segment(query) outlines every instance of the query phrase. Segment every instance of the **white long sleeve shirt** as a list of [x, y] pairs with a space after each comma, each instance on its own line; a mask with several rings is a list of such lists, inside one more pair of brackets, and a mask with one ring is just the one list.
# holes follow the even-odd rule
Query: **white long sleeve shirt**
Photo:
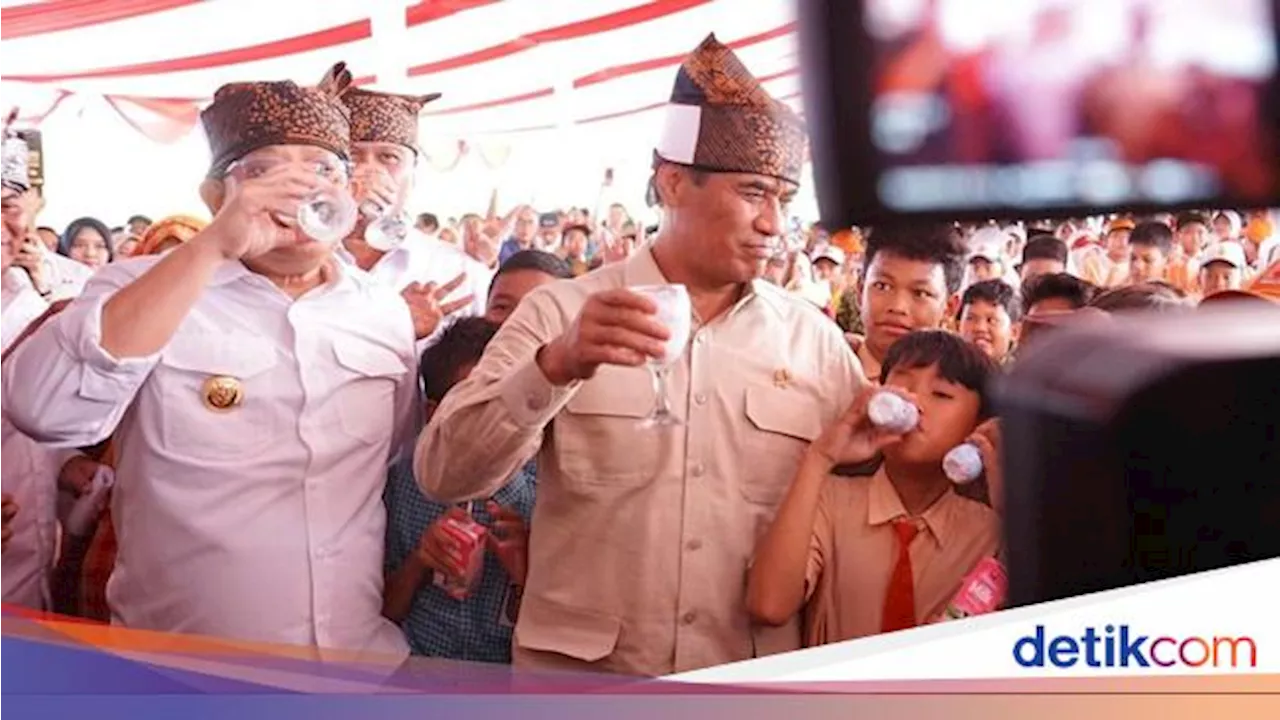
[[50, 303], [34, 289], [29, 278], [21, 268], [9, 267], [0, 278], [0, 352], [6, 350], [21, 334], [24, 329], [48, 309]]
[[42, 250], [44, 273], [49, 283], [50, 295], [50, 301], [56, 301], [73, 298], [79, 295], [88, 281], [94, 275], [94, 269], [72, 259], [47, 250]]
[[[5, 411], [18, 428], [36, 440], [61, 446], [89, 446], [117, 433], [117, 480], [112, 501], [120, 551], [106, 592], [116, 622], [131, 627], [259, 641], [398, 654], [408, 653], [400, 630], [381, 617], [385, 515], [381, 497], [388, 461], [402, 434], [413, 430], [418, 406], [412, 326], [404, 300], [360, 274], [337, 270], [332, 281], [294, 301], [238, 262], [222, 266], [165, 348], [154, 356], [120, 360], [100, 347], [102, 309], [109, 297], [160, 261], [152, 256], [109, 265], [94, 276], [80, 298], [23, 344], [4, 365]], [[213, 376], [235, 377], [243, 390], [243, 403], [223, 412], [206, 406], [204, 384]]]
[[50, 575], [55, 563], [58, 538], [57, 507], [57, 476], [67, 455], [40, 445], [21, 433], [10, 423], [6, 413], [2, 421], [0, 484], [4, 492], [12, 496], [19, 509], [13, 520], [13, 536], [3, 556], [2, 569], [2, 601], [38, 610], [51, 610]]
[[[463, 274], [467, 279], [446, 301], [470, 294], [474, 297], [470, 305], [458, 311], [453, 317], [483, 315], [486, 309], [488, 288], [495, 272], [467, 255], [461, 248], [427, 236], [416, 229], [411, 229], [409, 236], [400, 246], [386, 253], [367, 272], [368, 276], [398, 293], [416, 281], [423, 284], [432, 283], [440, 286]], [[335, 253], [349, 268], [358, 268], [354, 257], [344, 248], [340, 247]], [[418, 345], [419, 352], [436, 339], [447, 324], [447, 318], [432, 337], [423, 340]]]

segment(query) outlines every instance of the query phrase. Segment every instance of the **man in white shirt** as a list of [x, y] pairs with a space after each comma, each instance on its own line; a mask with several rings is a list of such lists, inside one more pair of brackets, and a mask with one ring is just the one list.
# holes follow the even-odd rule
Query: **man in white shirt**
[[92, 445], [114, 434], [119, 443], [112, 511], [120, 548], [107, 593], [115, 623], [153, 630], [367, 652], [398, 659], [408, 653], [401, 632], [381, 616], [385, 514], [381, 497], [388, 461], [402, 445], [397, 436], [413, 429], [417, 396], [411, 319], [403, 299], [333, 259], [333, 246], [305, 237], [294, 222], [298, 206], [315, 192], [344, 182], [349, 130], [346, 111], [337, 98], [352, 78], [340, 65], [315, 89], [288, 82], [231, 84], [220, 89], [202, 117], [214, 160], [200, 193], [216, 216], [206, 229], [170, 253], [111, 264], [94, 276], [81, 297], [22, 344], [2, 368], [5, 409], [16, 427], [38, 441], [67, 447]]
[[[364, 235], [371, 219], [363, 217], [336, 256], [370, 274], [376, 281], [406, 295], [424, 346], [442, 329], [442, 319], [454, 314], [483, 315], [486, 296], [493, 272], [466, 254], [462, 249], [428, 236], [414, 227], [397, 247], [385, 251], [370, 246]], [[406, 96], [352, 89], [341, 98], [350, 112], [354, 195], [362, 206], [372, 205], [399, 214], [412, 192], [418, 149], [418, 116], [423, 106], [440, 95]], [[425, 313], [435, 315], [434, 320], [420, 317]], [[449, 292], [456, 290], [457, 297], [449, 299]]]

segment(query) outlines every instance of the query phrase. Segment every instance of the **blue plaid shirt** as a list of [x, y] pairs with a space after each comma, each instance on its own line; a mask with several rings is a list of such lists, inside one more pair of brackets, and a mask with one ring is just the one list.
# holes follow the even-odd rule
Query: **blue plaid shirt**
[[[413, 654], [476, 662], [510, 663], [514, 618], [509, 616], [507, 606], [511, 580], [493, 552], [486, 551], [482, 577], [474, 593], [464, 600], [455, 600], [435, 585], [431, 571], [415, 594], [408, 614], [401, 625]], [[428, 499], [422, 493], [413, 476], [411, 459], [406, 459], [391, 467], [383, 496], [388, 515], [385, 562], [387, 573], [396, 571], [415, 549], [424, 531], [451, 507]], [[531, 460], [501, 489], [490, 498], [498, 505], [515, 509], [528, 524], [534, 505], [536, 483], [536, 464]], [[492, 517], [478, 500], [472, 507], [474, 520], [488, 527], [492, 527]]]

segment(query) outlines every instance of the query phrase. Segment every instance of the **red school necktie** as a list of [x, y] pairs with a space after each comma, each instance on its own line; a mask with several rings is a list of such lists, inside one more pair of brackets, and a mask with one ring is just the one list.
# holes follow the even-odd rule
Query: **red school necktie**
[[901, 518], [893, 522], [893, 528], [898, 540], [898, 548], [897, 557], [886, 593], [882, 616], [882, 632], [890, 632], [910, 628], [916, 626], [913, 573], [909, 550], [910, 544], [918, 532], [917, 526], [909, 519]]

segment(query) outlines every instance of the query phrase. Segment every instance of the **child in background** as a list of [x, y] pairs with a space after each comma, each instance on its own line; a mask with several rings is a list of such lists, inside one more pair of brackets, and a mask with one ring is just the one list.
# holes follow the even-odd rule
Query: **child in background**
[[1239, 290], [1243, 287], [1246, 272], [1248, 268], [1244, 250], [1238, 242], [1228, 240], [1216, 243], [1205, 250], [1199, 270], [1199, 285], [1205, 297], [1224, 291]]
[[1129, 242], [1130, 250], [1129, 276], [1126, 284], [1131, 285], [1164, 280], [1167, 272], [1167, 268], [1173, 249], [1173, 232], [1167, 225], [1153, 221], [1147, 221], [1137, 225], [1131, 233]]
[[[748, 576], [747, 603], [753, 617], [763, 623], [779, 626], [804, 609], [806, 647], [913, 627], [939, 616], [955, 595], [964, 576], [982, 560], [996, 553], [1000, 534], [998, 516], [989, 505], [959, 496], [941, 469], [944, 455], [976, 432], [991, 441], [977, 444], [986, 468], [999, 468], [997, 429], [993, 422], [979, 426], [992, 412], [985, 388], [997, 366], [980, 349], [945, 331], [912, 332], [895, 343], [885, 357], [880, 378], [884, 388], [912, 401], [920, 410], [919, 426], [903, 435], [876, 428], [867, 418], [867, 405], [876, 388], [863, 391], [847, 412], [810, 447], [769, 531], [759, 540]], [[882, 461], [870, 477], [838, 477], [831, 474], [833, 466], [864, 463], [880, 454]]]
[[1089, 304], [1098, 291], [1097, 287], [1081, 279], [1067, 273], [1044, 274], [1023, 285], [1021, 292], [1022, 314], [1024, 321], [1034, 316], [1057, 314], [1075, 311]]
[[[466, 511], [436, 502], [424, 496], [413, 476], [411, 457], [392, 467], [383, 498], [387, 508], [386, 579], [383, 614], [401, 625], [413, 654], [480, 662], [511, 663], [510, 646], [525, 577], [527, 530], [535, 499], [536, 473], [532, 460], [486, 503], [477, 503], [471, 516], [488, 529], [486, 553], [480, 582], [468, 598], [455, 599], [433, 583], [433, 576], [457, 577], [462, 571], [457, 559], [457, 547], [441, 523], [446, 517], [463, 518]], [[424, 350], [420, 370], [425, 388], [427, 418], [447, 392], [471, 372], [499, 326], [479, 317], [465, 317], [450, 325], [435, 344]]]
[[958, 320], [959, 334], [980, 349], [999, 365], [1005, 364], [1012, 356], [1011, 351], [1018, 337], [1021, 317], [1021, 307], [1016, 291], [1002, 280], [992, 279], [976, 283], [967, 288], [962, 297]]
[[1022, 260], [1018, 267], [1019, 276], [1022, 283], [1028, 282], [1040, 275], [1068, 272], [1069, 250], [1065, 242], [1049, 234], [1040, 233], [1031, 236], [1023, 250]]

